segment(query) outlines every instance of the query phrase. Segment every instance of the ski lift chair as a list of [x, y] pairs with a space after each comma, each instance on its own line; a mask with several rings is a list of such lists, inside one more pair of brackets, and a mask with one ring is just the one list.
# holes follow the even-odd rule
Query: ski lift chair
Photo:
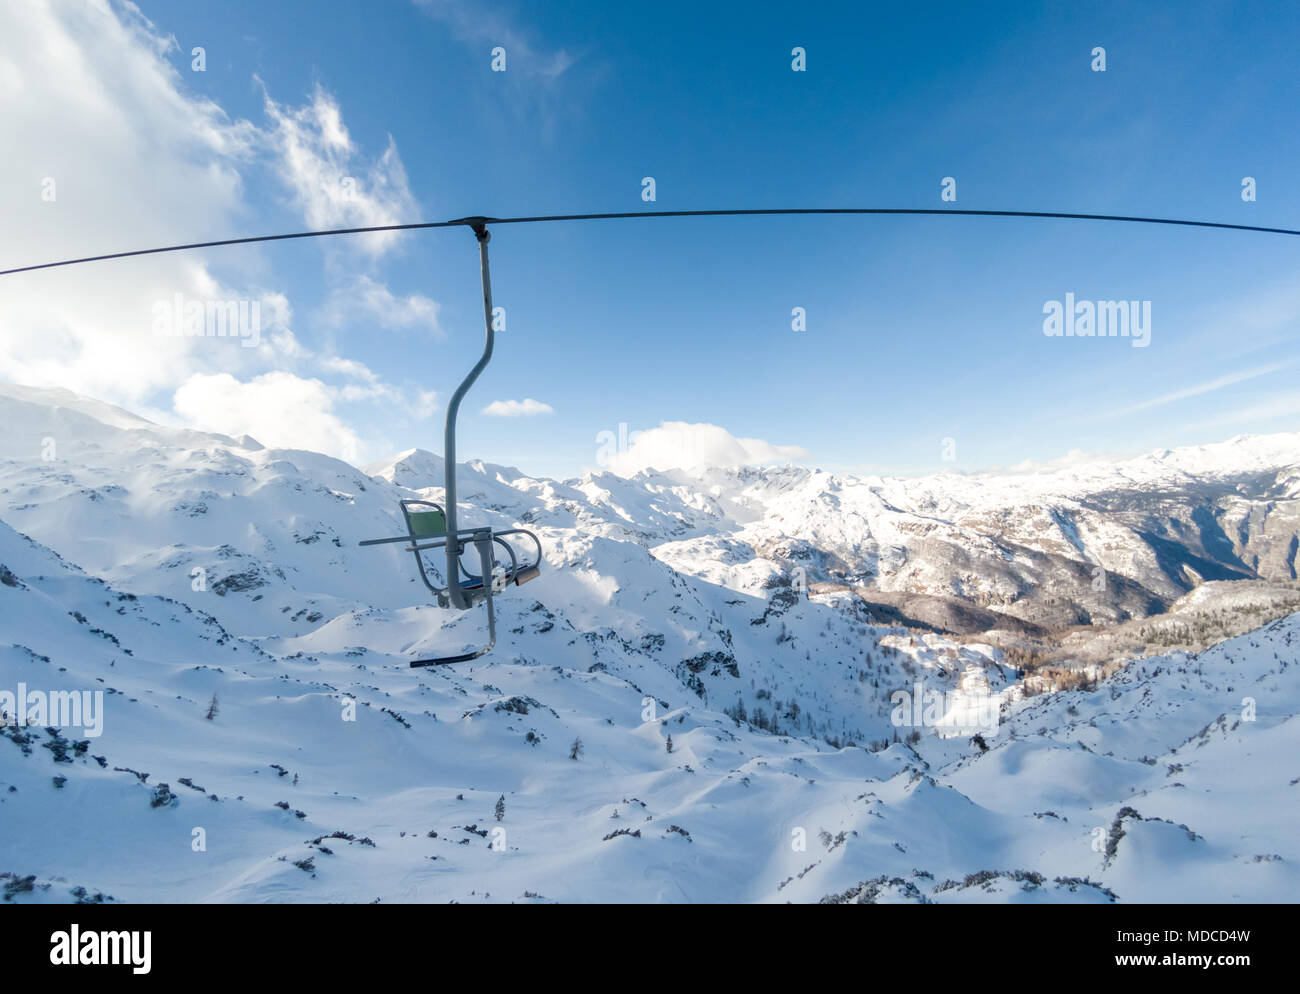
[[[462, 219], [472, 226], [479, 244], [486, 330], [484, 354], [454, 393], [448, 405], [445, 427], [444, 454], [446, 507], [430, 501], [411, 499], [399, 501], [408, 534], [389, 538], [361, 541], [362, 546], [406, 542], [415, 559], [422, 582], [435, 596], [440, 606], [466, 610], [480, 603], [486, 603], [489, 633], [488, 644], [477, 650], [452, 656], [411, 661], [411, 668], [465, 662], [486, 654], [495, 646], [494, 596], [506, 591], [510, 585], [519, 586], [540, 576], [542, 557], [540, 541], [530, 530], [515, 528], [496, 531], [487, 526], [457, 528], [455, 425], [460, 401], [489, 362], [495, 345], [487, 246], [490, 236], [483, 218]], [[438, 585], [429, 575], [438, 573], [423, 558], [424, 552], [444, 548], [446, 557], [445, 586]], [[535, 555], [531, 562], [522, 559], [504, 536], [526, 536], [535, 546]], [[466, 567], [461, 558], [472, 546], [478, 555], [478, 573]], [[504, 557], [498, 560], [496, 546], [504, 551]]]
[[[457, 593], [462, 598], [464, 608], [486, 603], [489, 637], [487, 645], [476, 650], [452, 656], [418, 660], [409, 663], [412, 668], [463, 662], [478, 658], [492, 649], [495, 643], [494, 597], [506, 592], [509, 586], [520, 586], [539, 576], [542, 553], [539, 538], [530, 531], [518, 528], [495, 531], [488, 527], [470, 527], [457, 529], [454, 536], [448, 531], [447, 515], [441, 505], [426, 500], [406, 499], [399, 502], [408, 534], [390, 538], [367, 540], [359, 544], [365, 546], [404, 542], [414, 557], [421, 580], [443, 608], [458, 606]], [[426, 561], [424, 554], [435, 549], [447, 549], [449, 559], [454, 557], [457, 571], [455, 581], [443, 586], [437, 568]], [[517, 551], [505, 536], [526, 536], [534, 545], [531, 562]], [[472, 549], [478, 553], [478, 573], [467, 567], [461, 557]]]

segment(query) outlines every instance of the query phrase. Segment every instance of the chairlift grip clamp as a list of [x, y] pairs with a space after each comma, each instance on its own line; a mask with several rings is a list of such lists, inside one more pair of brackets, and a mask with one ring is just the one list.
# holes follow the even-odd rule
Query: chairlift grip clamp
[[486, 226], [497, 219], [484, 216], [470, 216], [454, 220], [452, 224], [463, 224], [471, 228], [480, 242], [486, 242], [490, 240], [490, 232]]

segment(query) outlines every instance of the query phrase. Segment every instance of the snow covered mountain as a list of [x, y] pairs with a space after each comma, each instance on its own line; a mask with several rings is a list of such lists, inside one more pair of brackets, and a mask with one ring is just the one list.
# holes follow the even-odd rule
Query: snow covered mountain
[[[533, 528], [546, 551], [543, 577], [498, 602], [498, 649], [477, 663], [423, 672], [405, 667], [411, 655], [457, 651], [482, 639], [483, 617], [437, 609], [396, 547], [358, 548], [359, 539], [398, 534], [400, 496], [438, 496], [442, 459], [418, 449], [364, 470], [318, 454], [156, 425], [68, 392], [1, 386], [0, 407], [0, 696], [103, 693], [98, 729], [5, 725], [0, 753], [0, 886], [8, 900], [320, 901], [567, 900], [762, 901], [1292, 900], [1297, 891], [1300, 722], [1300, 602], [1295, 575], [1300, 503], [1300, 434], [1257, 437], [1035, 476], [854, 479], [794, 468], [540, 479], [481, 461], [458, 466], [464, 520]], [[1170, 650], [1169, 619], [1218, 619], [1217, 638], [1255, 629], [1197, 653]], [[1039, 694], [1022, 672], [1046, 663], [1081, 673], [1081, 689]], [[892, 697], [899, 690], [938, 705], [917, 727]], [[1113, 634], [1138, 661], [1120, 669]]]

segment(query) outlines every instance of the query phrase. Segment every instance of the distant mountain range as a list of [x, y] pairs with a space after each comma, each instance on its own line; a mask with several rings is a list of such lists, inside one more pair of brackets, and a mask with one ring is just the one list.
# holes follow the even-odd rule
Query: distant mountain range
[[[483, 638], [483, 616], [437, 609], [398, 547], [358, 548], [359, 539], [398, 534], [400, 496], [439, 497], [443, 460], [417, 449], [363, 470], [320, 454], [161, 426], [68, 392], [0, 387], [0, 688], [104, 692], [103, 736], [7, 725], [0, 732], [0, 884], [13, 900], [556, 900], [1289, 900], [1297, 891], [1295, 751], [1300, 705], [1296, 563], [1300, 510], [1300, 433], [1249, 438], [1034, 475], [847, 478], [793, 467], [540, 479], [480, 461], [458, 466], [464, 521], [535, 529], [546, 551], [543, 577], [499, 600], [498, 649], [474, 665], [410, 672], [412, 655], [457, 651]], [[900, 725], [894, 695], [923, 687], [940, 695], [942, 721]], [[974, 736], [961, 717], [990, 700], [999, 725]], [[193, 850], [193, 828], [204, 827], [209, 848]]]

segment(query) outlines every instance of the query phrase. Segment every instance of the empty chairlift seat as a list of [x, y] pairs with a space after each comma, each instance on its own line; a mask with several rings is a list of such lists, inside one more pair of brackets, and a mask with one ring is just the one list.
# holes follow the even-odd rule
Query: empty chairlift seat
[[[461, 400], [491, 360], [495, 338], [488, 252], [488, 217], [459, 218], [459, 222], [472, 228], [478, 243], [483, 296], [485, 337], [483, 354], [452, 395], [447, 406], [444, 437], [445, 507], [430, 501], [410, 499], [399, 502], [408, 534], [388, 538], [362, 541], [361, 546], [403, 542], [414, 556], [421, 580], [435, 596], [440, 606], [464, 610], [484, 602], [488, 612], [489, 641], [482, 649], [454, 656], [412, 661], [412, 668], [473, 660], [489, 651], [495, 644], [494, 595], [505, 592], [510, 585], [519, 586], [539, 576], [542, 558], [541, 543], [533, 532], [516, 528], [494, 531], [488, 527], [457, 528], [456, 469], [456, 420]], [[444, 578], [424, 559], [425, 552], [441, 548], [445, 555]], [[532, 561], [521, 557], [511, 542], [522, 538], [532, 542]], [[461, 557], [472, 548], [478, 561], [467, 566]]]
[[[505, 592], [510, 585], [519, 586], [540, 576], [542, 553], [540, 541], [532, 531], [516, 528], [495, 531], [486, 527], [459, 528], [454, 537], [449, 535], [447, 516], [442, 506], [431, 501], [408, 499], [399, 502], [408, 534], [360, 542], [362, 546], [404, 543], [414, 557], [420, 578], [442, 607], [456, 606], [450, 592], [450, 583], [455, 582], [467, 607], [484, 601], [488, 609], [489, 643], [480, 650], [455, 656], [413, 661], [411, 667], [436, 665], [478, 658], [495, 645], [495, 625], [493, 597]], [[457, 577], [443, 580], [435, 566], [426, 560], [425, 554], [436, 549], [445, 549], [453, 540], [456, 546], [447, 560], [456, 562]], [[463, 562], [462, 556], [472, 549], [477, 552], [477, 573]], [[522, 555], [511, 542], [521, 539], [531, 542], [532, 549]]]

